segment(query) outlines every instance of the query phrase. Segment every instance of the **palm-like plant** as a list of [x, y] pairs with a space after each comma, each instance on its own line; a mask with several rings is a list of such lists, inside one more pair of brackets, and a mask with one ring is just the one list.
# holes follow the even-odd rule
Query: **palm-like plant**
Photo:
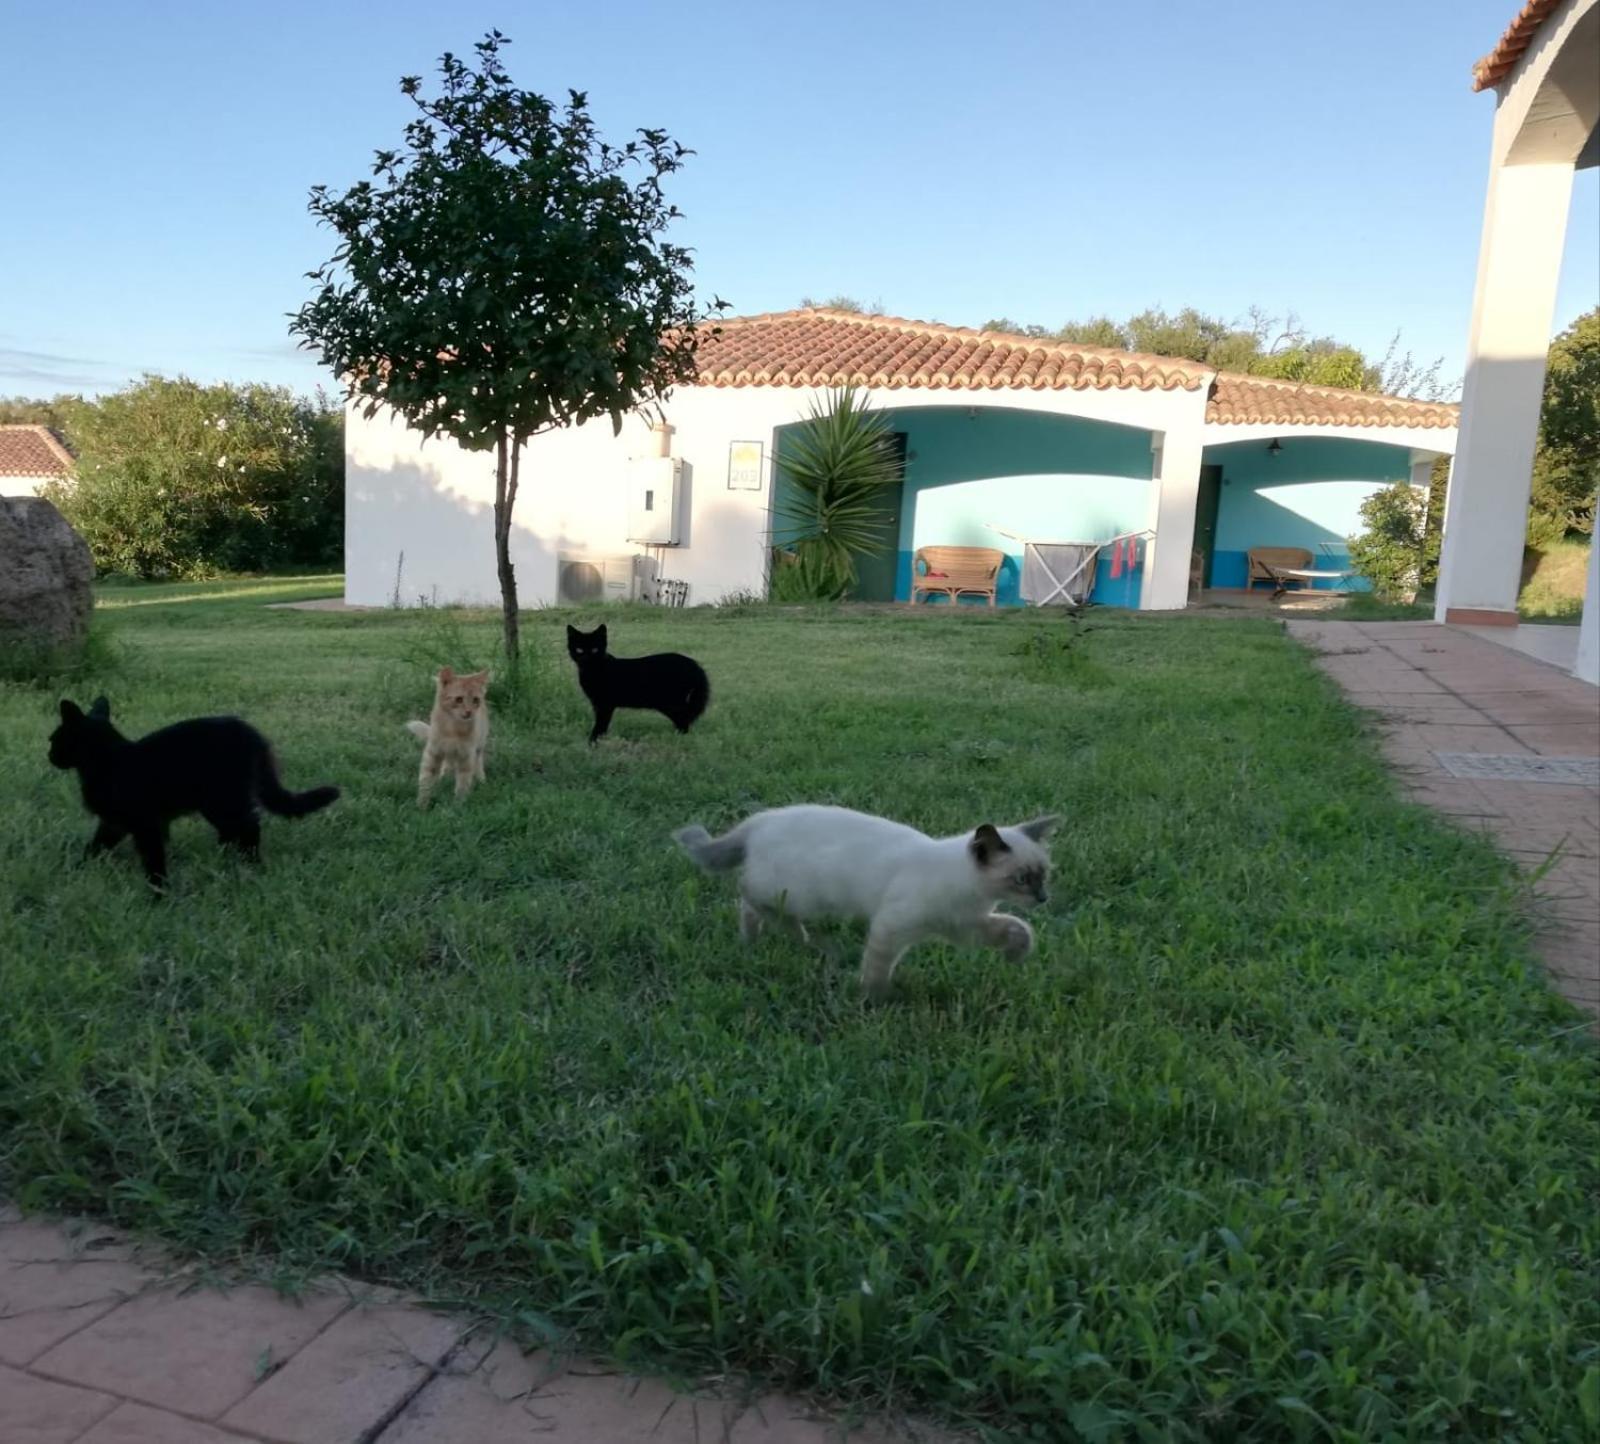
[[889, 513], [879, 504], [884, 488], [900, 483], [900, 471], [889, 425], [882, 414], [867, 409], [857, 389], [846, 387], [811, 405], [811, 413], [780, 462], [791, 493], [778, 507], [799, 576], [790, 586], [816, 598], [841, 598], [857, 581], [856, 558], [882, 551], [881, 528]]

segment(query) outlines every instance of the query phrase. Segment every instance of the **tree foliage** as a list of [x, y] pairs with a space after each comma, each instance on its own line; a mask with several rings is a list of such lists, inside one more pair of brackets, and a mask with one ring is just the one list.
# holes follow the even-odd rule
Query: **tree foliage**
[[417, 109], [398, 148], [376, 152], [372, 175], [343, 192], [314, 187], [309, 210], [339, 237], [332, 259], [310, 275], [319, 287], [289, 327], [366, 402], [366, 415], [388, 406], [429, 436], [445, 434], [467, 449], [496, 452], [495, 541], [507, 654], [514, 661], [518, 650], [516, 585], [508, 548], [524, 442], [542, 431], [604, 417], [619, 431], [624, 416], [693, 377], [698, 324], [707, 317], [692, 296], [690, 252], [663, 239], [678, 210], [665, 199], [663, 184], [690, 153], [660, 129], [643, 129], [620, 147], [600, 139], [584, 94], [573, 90], [562, 107], [514, 85], [500, 56], [508, 38], [493, 31], [476, 45], [473, 64], [447, 53], [440, 59], [438, 94], [426, 97], [419, 76], [403, 77], [400, 88]]
[[819, 308], [870, 316], [880, 316], [884, 314], [884, 308], [881, 303], [875, 302], [869, 305], [847, 294], [836, 294], [823, 299], [817, 299], [809, 295], [802, 297], [799, 304], [803, 309]]
[[1373, 361], [1357, 348], [1332, 337], [1311, 335], [1293, 313], [1281, 318], [1254, 307], [1243, 321], [1233, 322], [1189, 307], [1174, 312], [1152, 307], [1120, 323], [1105, 315], [1069, 322], [1054, 330], [1038, 325], [1020, 325], [1006, 318], [991, 319], [984, 328], [1040, 339], [1185, 358], [1220, 370], [1271, 377], [1293, 382], [1374, 391], [1426, 400], [1444, 400], [1453, 389], [1441, 380], [1442, 359], [1427, 366], [1418, 365], [1409, 353], [1400, 353], [1398, 333], [1381, 359]]
[[1348, 539], [1352, 564], [1371, 583], [1375, 593], [1384, 601], [1409, 601], [1436, 578], [1440, 540], [1438, 529], [1429, 526], [1429, 498], [1426, 492], [1402, 481], [1369, 496], [1359, 507], [1365, 531]]
[[880, 546], [880, 527], [887, 514], [882, 505], [886, 489], [900, 483], [900, 471], [888, 422], [882, 413], [866, 409], [859, 391], [847, 387], [812, 405], [810, 414], [778, 461], [788, 487], [788, 497], [778, 505], [785, 541], [793, 560], [775, 590], [784, 599], [837, 599], [847, 594], [857, 579], [856, 557], [875, 554]]
[[201, 383], [147, 376], [139, 382], [93, 402], [76, 402], [62, 414], [76, 457], [74, 479], [50, 485], [46, 492], [88, 542], [98, 570], [144, 578], [193, 577], [224, 571], [250, 571], [338, 562], [343, 550], [343, 429], [341, 412], [322, 397], [303, 398], [282, 387]]
[[1600, 481], [1600, 310], [1599, 306], [1581, 316], [1555, 339], [1550, 349], [1541, 414], [1539, 445], [1533, 472], [1531, 541], [1552, 540], [1571, 532], [1594, 533], [1597, 485]]
[[0, 425], [44, 425], [64, 436], [76, 410], [85, 404], [81, 395], [59, 394], [53, 398], [0, 397]]

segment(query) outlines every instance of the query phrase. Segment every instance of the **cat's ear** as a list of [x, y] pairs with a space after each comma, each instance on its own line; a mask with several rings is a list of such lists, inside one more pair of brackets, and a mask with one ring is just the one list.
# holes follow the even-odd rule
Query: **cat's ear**
[[110, 721], [110, 704], [108, 699], [103, 695], [96, 698], [91, 705], [88, 715], [91, 719], [103, 721]]
[[61, 699], [59, 705], [60, 716], [64, 723], [73, 723], [83, 720], [84, 714], [77, 704], [68, 699]]
[[484, 669], [478, 676], [483, 686], [487, 688], [492, 679], [492, 669]]
[[581, 637], [582, 634], [572, 625], [568, 624], [566, 629], [569, 642], [574, 639]]
[[447, 685], [454, 680], [455, 675], [453, 669], [448, 666], [441, 666], [437, 675], [437, 679], [440, 684]]
[[992, 824], [985, 823], [977, 828], [969, 844], [969, 850], [979, 867], [986, 867], [997, 857], [1011, 850], [998, 831]]
[[1018, 825], [1016, 830], [1033, 841], [1040, 841], [1047, 837], [1054, 831], [1061, 821], [1060, 814], [1047, 814]]
[[601, 623], [592, 635], [596, 639], [602, 643], [604, 643], [607, 637], [607, 624]]

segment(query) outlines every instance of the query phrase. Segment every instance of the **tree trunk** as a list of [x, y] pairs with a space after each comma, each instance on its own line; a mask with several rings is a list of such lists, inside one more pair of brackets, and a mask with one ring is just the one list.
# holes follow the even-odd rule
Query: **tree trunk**
[[504, 644], [508, 664], [514, 667], [518, 660], [520, 642], [516, 581], [509, 548], [513, 511], [519, 482], [521, 440], [515, 436], [503, 434], [497, 441], [494, 517], [496, 560], [501, 596]]

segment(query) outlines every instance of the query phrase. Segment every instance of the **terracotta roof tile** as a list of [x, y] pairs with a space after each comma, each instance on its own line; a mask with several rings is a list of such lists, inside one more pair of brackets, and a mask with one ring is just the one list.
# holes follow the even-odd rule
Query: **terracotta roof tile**
[[63, 477], [70, 474], [73, 466], [73, 456], [48, 427], [31, 425], [0, 425], [0, 476], [47, 477]]
[[1497, 84], [1511, 72], [1531, 44], [1542, 24], [1558, 7], [1563, 0], [1527, 0], [1492, 50], [1473, 66], [1474, 90], [1481, 91]]
[[1199, 390], [1211, 376], [1210, 369], [1190, 361], [894, 318], [812, 308], [723, 320], [718, 335], [705, 334], [698, 347], [699, 385], [718, 387], [776, 386], [825, 387], [851, 384], [876, 388], [1079, 390], [1094, 389]]
[[1216, 424], [1316, 425], [1448, 429], [1458, 425], [1459, 407], [1453, 404], [1409, 400], [1375, 393], [1293, 383], [1246, 375], [1219, 372], [1208, 398], [1205, 421]]
[[727, 388], [763, 386], [827, 387], [851, 384], [882, 389], [1033, 390], [1137, 389], [1194, 391], [1211, 382], [1206, 411], [1207, 422], [1441, 428], [1456, 426], [1458, 407], [1333, 388], [1303, 385], [1214, 371], [1193, 361], [856, 313], [816, 308], [721, 320], [719, 334], [704, 333], [698, 348], [698, 385]]

